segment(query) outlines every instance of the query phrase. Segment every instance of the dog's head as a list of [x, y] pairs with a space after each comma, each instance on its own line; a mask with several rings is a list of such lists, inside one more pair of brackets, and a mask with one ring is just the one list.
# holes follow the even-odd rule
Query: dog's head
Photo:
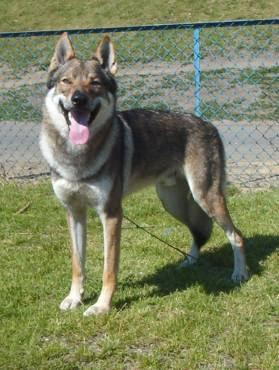
[[78, 145], [86, 144], [94, 132], [111, 117], [115, 109], [115, 97], [117, 86], [113, 76], [116, 72], [117, 68], [114, 47], [108, 35], [106, 35], [99, 45], [93, 58], [89, 60], [81, 60], [76, 58], [75, 53], [67, 33], [64, 33], [58, 42], [49, 69], [48, 85], [49, 91], [46, 103], [49, 113], [57, 117], [57, 112], [52, 112], [53, 102], [56, 108], [64, 117], [64, 119], [53, 120], [55, 124], [61, 133], [66, 133], [73, 144]]

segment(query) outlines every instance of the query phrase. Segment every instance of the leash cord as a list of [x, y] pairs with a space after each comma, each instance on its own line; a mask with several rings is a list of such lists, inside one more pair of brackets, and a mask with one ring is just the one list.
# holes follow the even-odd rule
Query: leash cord
[[143, 227], [139, 225], [135, 222], [126, 216], [124, 215], [123, 217], [137, 228], [144, 231], [145, 232], [162, 243], [163, 244], [175, 250], [181, 254], [185, 257], [189, 257], [197, 260], [197, 258], [187, 253], [176, 247], [172, 245], [166, 241], [162, 239], [156, 235], [152, 233]]

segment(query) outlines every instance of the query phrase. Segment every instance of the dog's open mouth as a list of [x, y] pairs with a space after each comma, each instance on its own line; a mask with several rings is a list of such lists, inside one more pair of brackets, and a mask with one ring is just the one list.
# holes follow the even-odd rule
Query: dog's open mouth
[[99, 111], [100, 107], [100, 103], [98, 102], [95, 107], [93, 111], [84, 108], [82, 109], [78, 109], [76, 108], [69, 111], [66, 110], [62, 107], [64, 115], [69, 127], [69, 137], [73, 144], [77, 145], [81, 145], [85, 144], [89, 141], [90, 135], [90, 125], [96, 117]]

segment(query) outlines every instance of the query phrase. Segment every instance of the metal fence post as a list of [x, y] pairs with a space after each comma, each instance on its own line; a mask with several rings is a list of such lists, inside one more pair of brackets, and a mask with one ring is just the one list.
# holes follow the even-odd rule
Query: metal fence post
[[198, 117], [202, 115], [201, 108], [201, 96], [200, 91], [201, 93], [201, 79], [200, 58], [200, 28], [195, 28], [194, 31], [194, 60], [195, 80], [195, 113]]

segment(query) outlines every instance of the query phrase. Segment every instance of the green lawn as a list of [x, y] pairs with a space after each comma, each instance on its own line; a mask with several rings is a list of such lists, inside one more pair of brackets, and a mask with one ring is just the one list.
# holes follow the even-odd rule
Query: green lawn
[[[175, 269], [181, 256], [125, 221], [123, 225], [121, 262], [118, 291], [115, 296], [112, 313], [105, 316], [84, 318], [81, 313], [95, 301], [100, 290], [102, 269], [102, 232], [100, 223], [93, 210], [90, 215], [87, 269], [87, 288], [84, 306], [72, 312], [62, 314], [57, 307], [68, 291], [70, 282], [70, 253], [64, 209], [57, 202], [48, 183], [23, 185], [2, 184], [0, 195], [1, 240], [0, 257], [1, 278], [0, 283], [1, 304], [0, 309], [0, 368], [7, 369], [222, 369], [278, 369], [279, 301], [279, 256], [278, 251], [279, 189], [264, 192], [244, 193], [234, 190], [229, 199], [229, 205], [234, 219], [247, 238], [247, 254], [252, 278], [245, 284], [235, 287], [230, 280], [232, 269], [232, 252], [223, 233], [216, 227], [211, 240], [204, 249], [198, 265], [180, 272]], [[127, 216], [146, 226], [154, 233], [186, 251], [189, 250], [190, 238], [188, 231], [164, 212], [153, 192], [150, 188], [144, 193], [139, 193], [127, 199], [124, 208]]]
[[236, 19], [267, 18], [278, 17], [279, 12], [278, 8], [278, 4], [276, 0], [259, 0], [255, 1], [249, 0], [245, 1], [237, 0], [233, 1], [229, 0], [199, 0], [195, 1], [189, 0], [170, 0], [166, 1], [158, 0], [142, 0], [137, 4], [132, 0], [121, 0], [105, 2], [98, 0], [82, 0], [78, 1], [70, 0], [64, 2], [53, 0], [25, 0], [21, 1], [15, 0], [1, 0], [0, 5], [0, 32], [45, 29], [78, 28], [84, 27], [88, 28], [104, 26], [108, 27], [111, 26], [160, 23], [187, 22]]

